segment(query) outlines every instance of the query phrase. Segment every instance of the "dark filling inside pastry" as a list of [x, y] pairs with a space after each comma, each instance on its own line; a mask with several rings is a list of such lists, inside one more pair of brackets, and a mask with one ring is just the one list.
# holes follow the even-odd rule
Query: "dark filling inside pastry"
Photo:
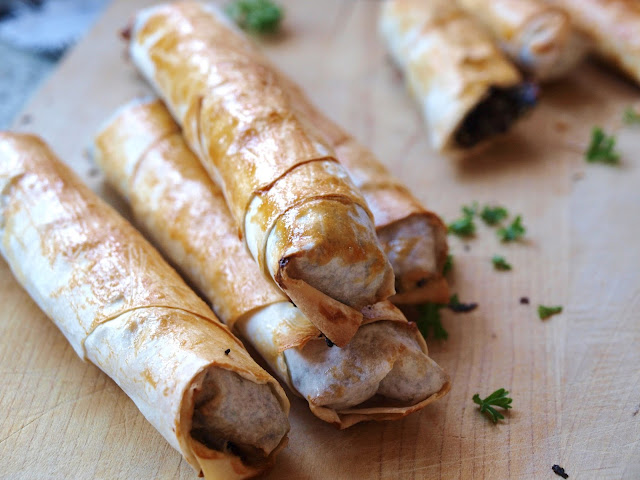
[[456, 145], [461, 148], [471, 148], [483, 140], [493, 135], [506, 132], [517, 119], [534, 107], [537, 102], [539, 90], [536, 84], [529, 82], [525, 82], [516, 86], [505, 88], [492, 86], [484, 99], [469, 112], [455, 134]]

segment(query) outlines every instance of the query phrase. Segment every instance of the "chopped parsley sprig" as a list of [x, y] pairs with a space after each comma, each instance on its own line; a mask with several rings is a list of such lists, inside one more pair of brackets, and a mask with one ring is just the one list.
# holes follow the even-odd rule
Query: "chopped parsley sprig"
[[476, 227], [473, 219], [477, 212], [478, 205], [475, 203], [471, 206], [462, 206], [462, 217], [456, 220], [448, 225], [448, 231], [458, 236], [465, 237], [469, 237], [475, 235]]
[[442, 271], [442, 275], [445, 276], [452, 271], [453, 267], [453, 256], [452, 254], [448, 254], [444, 263]]
[[502, 242], [508, 242], [515, 241], [523, 237], [526, 232], [526, 228], [522, 224], [522, 220], [520, 215], [518, 215], [511, 224], [506, 227], [503, 227], [497, 230], [498, 235]]
[[631, 125], [636, 124], [640, 124], [640, 113], [637, 112], [633, 107], [629, 106], [625, 110], [623, 114], [623, 120], [625, 124]]
[[497, 390], [484, 399], [480, 399], [479, 394], [475, 394], [472, 398], [474, 402], [480, 406], [480, 413], [486, 413], [495, 424], [501, 419], [505, 417], [493, 407], [495, 406], [504, 409], [510, 409], [511, 407], [512, 399], [507, 396], [510, 393], [503, 388]]
[[498, 270], [503, 271], [507, 271], [512, 269], [512, 267], [506, 260], [503, 256], [498, 255], [494, 255], [492, 258], [492, 262], [495, 269]]
[[269, 0], [236, 0], [226, 6], [225, 10], [228, 16], [242, 29], [262, 34], [275, 32], [278, 28], [283, 16], [282, 8], [276, 5]]
[[486, 205], [481, 212], [480, 216], [487, 224], [492, 226], [497, 224], [508, 217], [508, 212], [505, 207], [497, 206], [493, 206], [493, 207]]
[[538, 305], [538, 313], [540, 320], [544, 320], [550, 317], [563, 311], [563, 306], [550, 306]]
[[594, 127], [592, 131], [591, 140], [588, 148], [585, 153], [585, 158], [588, 162], [593, 163], [618, 164], [620, 159], [620, 154], [615, 149], [616, 140], [614, 135], [608, 136], [601, 127]]
[[445, 305], [434, 303], [426, 303], [417, 307], [418, 311], [420, 315], [416, 323], [420, 332], [425, 339], [432, 335], [436, 340], [444, 340], [448, 339], [448, 333], [442, 325], [440, 311]]

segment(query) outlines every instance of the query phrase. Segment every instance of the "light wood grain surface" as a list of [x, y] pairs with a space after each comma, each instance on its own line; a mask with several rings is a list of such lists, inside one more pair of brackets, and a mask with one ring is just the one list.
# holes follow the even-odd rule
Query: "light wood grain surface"
[[[458, 215], [460, 206], [472, 201], [501, 203], [522, 216], [528, 231], [525, 243], [501, 245], [492, 230], [480, 224], [476, 240], [450, 239], [455, 258], [454, 289], [464, 301], [478, 301], [479, 309], [468, 315], [445, 314], [444, 324], [450, 334], [448, 342], [429, 342], [432, 355], [450, 374], [454, 385], [448, 397], [399, 422], [361, 424], [341, 433], [313, 417], [302, 400], [292, 398], [291, 441], [268, 478], [301, 479], [405, 478], [409, 479], [506, 478], [553, 479], [552, 464], [561, 464], [574, 479], [640, 479], [640, 130], [621, 123], [623, 108], [640, 100], [639, 89], [598, 65], [584, 65], [572, 78], [544, 89], [541, 106], [508, 137], [481, 155], [464, 161], [439, 157], [429, 149], [422, 121], [376, 34], [377, 1], [338, 0], [310, 2], [288, 1], [284, 36], [263, 43], [266, 53], [309, 92], [328, 114], [369, 145], [423, 201], [449, 221]], [[5, 263], [0, 261], [0, 478], [191, 479], [196, 475], [152, 428], [118, 387], [95, 367], [80, 361], [61, 335], [17, 285]], [[141, 2], [115, 1], [92, 31], [71, 53], [16, 120], [14, 129], [37, 132], [98, 192], [126, 213], [88, 158], [86, 148], [100, 123], [121, 103], [149, 91], [127, 61], [117, 33]], [[593, 124], [617, 132], [623, 160], [619, 167], [586, 164], [582, 158]], [[496, 427], [479, 414], [470, 397], [477, 392], [485, 396], [501, 386], [510, 389], [514, 408]], [[537, 319], [536, 304], [564, 304], [565, 312], [546, 321]], [[496, 253], [504, 254], [514, 267], [513, 272], [494, 272], [489, 258]], [[519, 304], [522, 296], [530, 297], [530, 305]]]

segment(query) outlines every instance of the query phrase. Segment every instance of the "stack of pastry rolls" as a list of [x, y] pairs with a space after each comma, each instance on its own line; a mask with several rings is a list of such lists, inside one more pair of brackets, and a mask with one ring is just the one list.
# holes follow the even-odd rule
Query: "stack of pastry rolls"
[[109, 181], [130, 204], [135, 219], [167, 256], [205, 296], [223, 321], [253, 346], [291, 390], [306, 399], [312, 412], [323, 420], [344, 428], [364, 420], [383, 420], [400, 418], [425, 406], [445, 394], [449, 388], [447, 376], [438, 365], [429, 358], [426, 344], [417, 329], [390, 302], [381, 302], [363, 309], [364, 323], [347, 345], [341, 348], [330, 346], [317, 327], [267, 278], [260, 275], [258, 267], [237, 235], [237, 230], [220, 188], [209, 179], [201, 164], [185, 143], [178, 126], [160, 100], [133, 101], [117, 111], [98, 134], [94, 146], [95, 158]]

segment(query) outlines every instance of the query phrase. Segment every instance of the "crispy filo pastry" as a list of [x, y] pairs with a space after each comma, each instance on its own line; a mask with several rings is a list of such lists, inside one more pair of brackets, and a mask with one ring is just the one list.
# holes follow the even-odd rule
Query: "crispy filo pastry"
[[404, 73], [408, 87], [421, 108], [427, 124], [432, 145], [439, 151], [463, 151], [506, 131], [536, 103], [537, 87], [522, 80], [521, 75], [497, 46], [488, 32], [452, 0], [391, 0], [382, 2], [379, 27], [394, 61]]
[[316, 128], [295, 112], [284, 82], [252, 42], [233, 26], [219, 10], [193, 1], [150, 7], [137, 14], [131, 33], [130, 52], [135, 64], [163, 99], [184, 131], [185, 138], [211, 177], [220, 187], [249, 250], [265, 276], [270, 277], [325, 335], [338, 345], [344, 346], [356, 332], [362, 321], [362, 308], [387, 298], [394, 293], [393, 271], [377, 239], [372, 215], [365, 201]]
[[340, 162], [346, 167], [354, 183], [360, 190], [373, 214], [378, 238], [393, 268], [396, 294], [389, 299], [395, 304], [413, 304], [429, 302], [446, 303], [450, 300], [448, 283], [442, 274], [448, 251], [446, 226], [436, 214], [424, 208], [403, 183], [392, 175], [373, 153], [312, 104], [304, 92], [297, 85], [291, 85], [290, 91], [296, 96], [296, 106], [322, 133], [327, 141], [334, 149]]
[[640, 84], [640, 3], [636, 0], [547, 0], [551, 3], [568, 11], [577, 27], [591, 39], [594, 49], [597, 54], [623, 71]]
[[267, 468], [287, 440], [289, 403], [278, 383], [252, 360], [241, 343], [137, 231], [91, 191], [37, 137], [0, 132], [0, 248], [15, 277], [43, 311], [58, 327], [81, 358], [92, 362], [114, 380], [135, 403], [143, 415], [190, 464], [209, 479], [240, 479], [254, 476]]
[[127, 199], [138, 222], [162, 250], [209, 300], [222, 320], [256, 349], [276, 373], [293, 391], [306, 399], [312, 412], [318, 417], [343, 429], [364, 420], [394, 420], [420, 409], [448, 392], [449, 384], [446, 374], [428, 355], [427, 346], [415, 326], [387, 301], [364, 309], [365, 322], [345, 348], [333, 347], [320, 332], [282, 293], [272, 282], [259, 274], [257, 266], [238, 237], [234, 222], [221, 191], [207, 176], [203, 168], [184, 141], [178, 127], [160, 101], [149, 100], [125, 106], [108, 121], [96, 138], [93, 156], [104, 171], [109, 182]]
[[494, 36], [503, 50], [520, 68], [540, 81], [550, 81], [570, 73], [587, 54], [588, 43], [585, 37], [575, 29], [567, 12], [560, 8], [546, 4], [544, 0], [458, 0], [459, 5], [481, 21]]

